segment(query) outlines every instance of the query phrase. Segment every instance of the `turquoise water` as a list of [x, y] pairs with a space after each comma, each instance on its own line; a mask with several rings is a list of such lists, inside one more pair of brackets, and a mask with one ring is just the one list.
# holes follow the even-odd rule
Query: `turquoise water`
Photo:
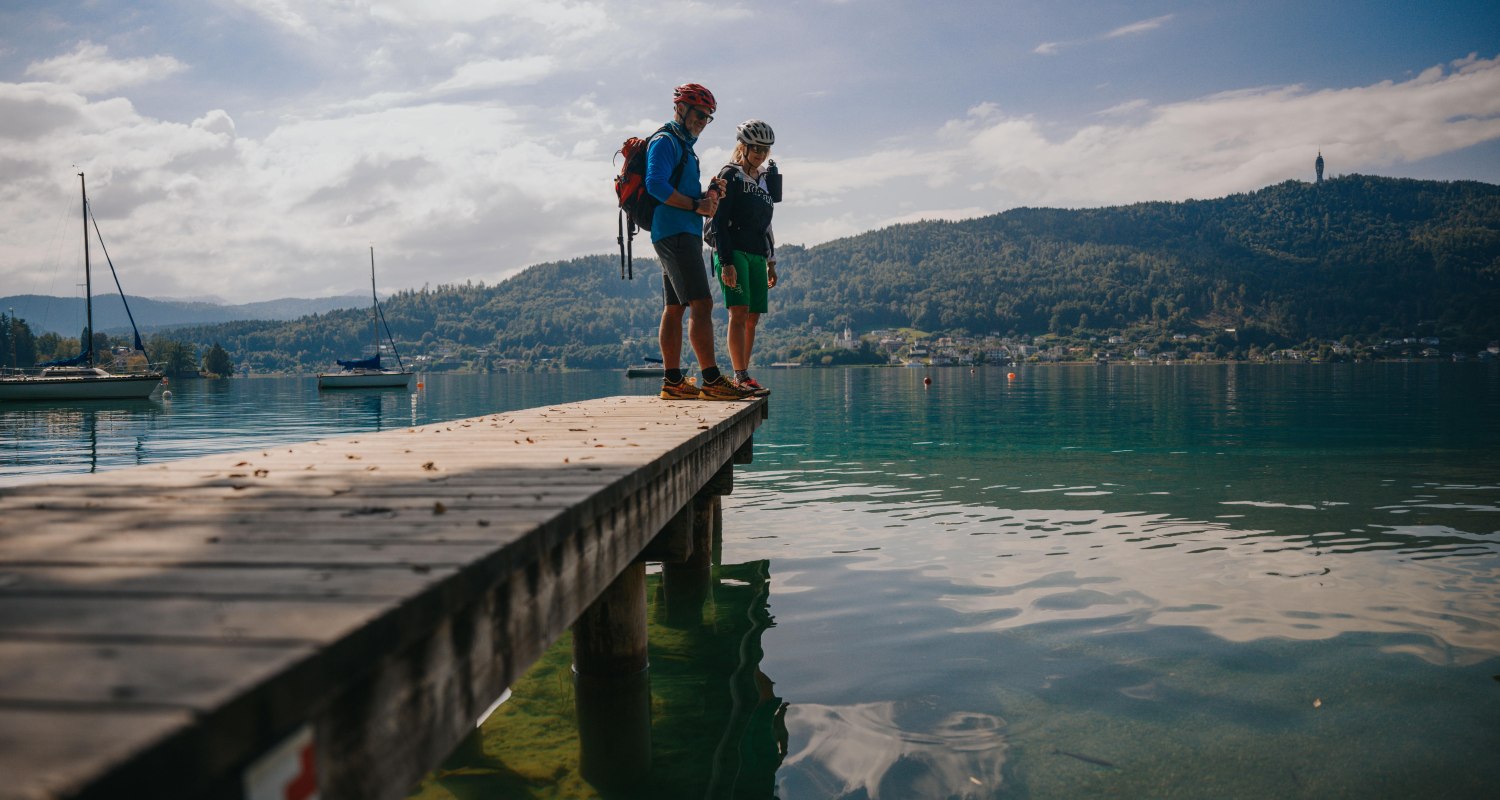
[[1500, 523], [1500, 374], [1496, 370], [1389, 365], [1372, 367], [1048, 368], [1020, 372], [945, 370], [924, 390], [918, 370], [809, 372], [779, 382], [771, 419], [757, 436], [756, 460], [725, 513], [724, 561], [770, 560], [773, 628], [764, 634], [762, 667], [788, 702], [789, 748], [777, 776], [782, 797], [1483, 797], [1500, 783]]
[[[1151, 797], [1489, 797], [1500, 782], [1500, 428], [1500, 371], [1481, 364], [1059, 368], [1006, 369], [846, 369], [770, 371], [758, 376], [774, 390], [770, 412], [723, 508], [723, 541], [712, 599], [700, 625], [665, 624], [660, 599], [653, 606], [653, 754], [658, 784], [639, 796], [830, 798]], [[37, 409], [0, 406], [0, 484], [354, 431], [374, 430], [595, 396], [652, 391], [652, 383], [604, 373], [430, 377], [421, 393], [318, 394], [310, 379], [180, 383], [170, 403]], [[593, 790], [579, 779], [565, 641], [477, 736], [417, 790], [422, 797], [588, 796]]]

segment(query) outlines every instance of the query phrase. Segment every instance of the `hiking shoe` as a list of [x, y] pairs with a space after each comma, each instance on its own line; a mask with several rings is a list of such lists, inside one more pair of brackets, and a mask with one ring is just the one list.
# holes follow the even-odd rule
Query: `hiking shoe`
[[755, 397], [764, 397], [770, 395], [770, 390], [761, 385], [752, 377], [747, 377], [745, 380], [739, 381], [739, 385], [743, 388], [751, 390]]
[[663, 399], [697, 400], [700, 396], [700, 391], [695, 377], [690, 377], [676, 383], [672, 383], [664, 381], [659, 396]]
[[752, 391], [744, 388], [725, 377], [721, 375], [718, 379], [703, 385], [698, 395], [698, 399], [713, 401], [726, 401], [751, 400], [755, 398]]

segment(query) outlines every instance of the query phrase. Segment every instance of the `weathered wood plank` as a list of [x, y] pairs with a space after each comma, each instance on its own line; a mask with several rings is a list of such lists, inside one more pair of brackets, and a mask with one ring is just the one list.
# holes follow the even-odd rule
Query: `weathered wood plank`
[[[78, 712], [105, 705], [144, 710], [179, 709], [207, 710], [229, 701], [232, 697], [313, 654], [316, 646], [310, 644], [275, 647], [142, 642], [126, 646], [116, 644], [45, 641], [0, 641], [0, 707], [28, 705], [37, 708], [65, 708]], [[192, 670], [182, 670], [182, 664], [192, 664]]]
[[0, 598], [19, 596], [124, 596], [237, 598], [242, 597], [397, 599], [408, 596], [456, 573], [458, 566], [435, 566], [418, 572], [406, 566], [383, 565], [361, 569], [342, 564], [335, 568], [282, 567], [242, 568], [176, 566], [159, 564], [115, 566], [92, 564], [88, 566], [8, 566], [0, 569]]
[[258, 641], [315, 643], [345, 635], [388, 609], [390, 602], [337, 599], [309, 600], [238, 599], [230, 601], [218, 598], [105, 598], [62, 596], [54, 597], [10, 597], [0, 604], [0, 640], [143, 641], [155, 638], [175, 641], [204, 640], [233, 643]]
[[234, 797], [240, 769], [302, 724], [314, 729], [321, 788], [327, 797], [398, 798], [470, 729], [475, 719], [594, 599], [746, 444], [765, 413], [765, 403], [671, 403], [625, 396], [225, 455], [0, 489], [0, 770], [0, 797]]
[[0, 799], [33, 800], [73, 796], [82, 791], [88, 776], [106, 773], [131, 759], [144, 747], [160, 741], [191, 724], [192, 716], [188, 710], [70, 711], [8, 707], [0, 703], [0, 777]]

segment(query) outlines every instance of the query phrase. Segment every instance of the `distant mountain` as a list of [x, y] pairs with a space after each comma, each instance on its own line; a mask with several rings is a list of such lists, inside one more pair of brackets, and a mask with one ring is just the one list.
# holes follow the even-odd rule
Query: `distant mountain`
[[[973, 220], [904, 224], [806, 248], [778, 247], [780, 283], [772, 290], [756, 351], [767, 356], [799, 347], [818, 330], [909, 328], [931, 331], [1036, 335], [1049, 333], [1085, 341], [1121, 334], [1140, 338], [1194, 336], [1233, 353], [1250, 347], [1352, 337], [1369, 342], [1384, 336], [1430, 336], [1472, 350], [1500, 337], [1500, 186], [1348, 175], [1316, 185], [1293, 181], [1223, 198], [1076, 210], [1022, 208]], [[654, 262], [638, 261], [635, 282], [621, 281], [613, 255], [537, 265], [496, 286], [466, 285], [397, 293], [381, 303], [404, 353], [486, 349], [490, 358], [556, 359], [573, 366], [613, 366], [651, 352], [660, 311], [660, 270]], [[231, 323], [181, 330], [180, 335], [205, 347], [216, 341], [256, 369], [310, 370], [370, 346], [369, 310], [357, 308], [279, 323]], [[724, 329], [715, 329], [722, 358]], [[798, 213], [791, 205], [777, 215]]]
[[[137, 324], [143, 333], [184, 325], [198, 325], [247, 320], [271, 320], [284, 321], [344, 308], [369, 307], [369, 298], [362, 296], [345, 296], [307, 299], [289, 298], [237, 305], [216, 304], [207, 302], [158, 299], [130, 296], [127, 301]], [[0, 311], [9, 314], [11, 309], [38, 334], [50, 332], [76, 337], [84, 326], [85, 304], [82, 298], [67, 298], [37, 295], [0, 296]], [[119, 294], [95, 295], [93, 312], [95, 326], [99, 331], [113, 334], [127, 332], [131, 326]]]

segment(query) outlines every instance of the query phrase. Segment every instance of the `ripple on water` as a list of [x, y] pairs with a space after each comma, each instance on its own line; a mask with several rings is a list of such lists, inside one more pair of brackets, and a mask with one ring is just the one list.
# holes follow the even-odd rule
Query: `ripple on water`
[[921, 700], [880, 702], [841, 706], [801, 703], [790, 706], [786, 718], [791, 744], [777, 779], [788, 796], [819, 797], [867, 797], [871, 800], [897, 800], [920, 797], [991, 798], [1001, 789], [1008, 746], [1003, 718], [976, 712], [941, 712]]

